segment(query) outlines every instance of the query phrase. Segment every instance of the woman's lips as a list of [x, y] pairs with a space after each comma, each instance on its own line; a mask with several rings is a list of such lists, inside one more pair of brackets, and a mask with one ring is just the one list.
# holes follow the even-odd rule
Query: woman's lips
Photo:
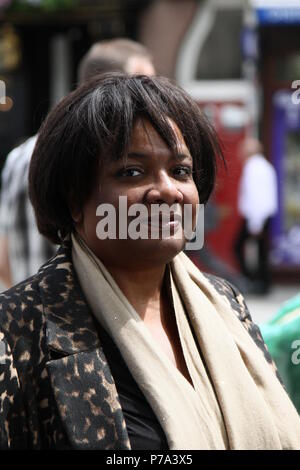
[[165, 229], [176, 230], [181, 226], [182, 222], [182, 218], [180, 214], [167, 214], [164, 218], [163, 214], [159, 214], [159, 217], [148, 217], [147, 219], [143, 219], [141, 222], [142, 225], [148, 225], [148, 227], [156, 229], [164, 230]]

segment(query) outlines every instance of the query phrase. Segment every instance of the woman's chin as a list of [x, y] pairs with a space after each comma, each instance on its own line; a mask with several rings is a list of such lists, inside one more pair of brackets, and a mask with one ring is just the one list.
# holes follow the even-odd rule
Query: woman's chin
[[137, 261], [138, 258], [145, 261], [148, 260], [155, 262], [165, 263], [169, 262], [178, 254], [184, 249], [185, 244], [185, 240], [170, 237], [169, 239], [165, 238], [154, 240], [155, 239], [141, 240], [135, 240], [135, 245], [134, 256]]
[[122, 266], [129, 270], [145, 268], [160, 264], [165, 264], [169, 262], [184, 249], [185, 244], [185, 240], [181, 238], [171, 237], [170, 238], [150, 239], [141, 239], [133, 240], [129, 239], [123, 240], [93, 240], [94, 244], [87, 244], [90, 248], [102, 261], [106, 265]]

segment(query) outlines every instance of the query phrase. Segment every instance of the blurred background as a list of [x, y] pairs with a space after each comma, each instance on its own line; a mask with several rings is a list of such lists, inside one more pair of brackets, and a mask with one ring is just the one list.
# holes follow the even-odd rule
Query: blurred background
[[[267, 321], [284, 300], [299, 292], [300, 264], [300, 0], [98, 0], [0, 0], [0, 79], [6, 84], [6, 99], [0, 101], [0, 166], [2, 167], [9, 151], [36, 132], [50, 107], [76, 86], [76, 68], [82, 56], [95, 41], [117, 37], [126, 37], [139, 41], [147, 47], [152, 55], [157, 73], [174, 79], [189, 92], [203, 109], [216, 128], [222, 140], [227, 163], [227, 171], [220, 166], [217, 186], [213, 196], [205, 242], [211, 256], [232, 272], [239, 272], [233, 251], [233, 244], [241, 220], [237, 208], [238, 187], [242, 169], [239, 148], [246, 136], [254, 135], [263, 142], [265, 155], [275, 168], [278, 182], [278, 210], [270, 223], [270, 258], [273, 289], [262, 298], [244, 290], [255, 322]], [[194, 253], [192, 257], [200, 267], [210, 270], [201, 256]], [[255, 262], [256, 252], [251, 243], [247, 249], [250, 262]]]

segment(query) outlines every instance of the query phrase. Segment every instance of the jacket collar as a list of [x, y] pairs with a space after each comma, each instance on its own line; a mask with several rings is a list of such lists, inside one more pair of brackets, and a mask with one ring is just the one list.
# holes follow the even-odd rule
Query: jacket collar
[[100, 347], [100, 344], [96, 329], [94, 318], [88, 306], [78, 280], [72, 261], [72, 252], [71, 241], [67, 238], [60, 247], [56, 255], [40, 268], [39, 273], [40, 280], [39, 287], [43, 304], [47, 327], [47, 344], [49, 349], [67, 355], [95, 349]]
[[85, 299], [77, 278], [72, 262], [72, 252], [70, 240], [64, 240], [56, 255], [47, 263], [41, 267], [38, 274], [40, 291], [46, 323], [46, 340], [51, 359], [47, 362], [46, 366], [60, 417], [66, 431], [71, 447], [75, 449], [130, 449], [130, 445], [123, 415], [114, 381], [105, 356], [101, 347], [94, 319]]

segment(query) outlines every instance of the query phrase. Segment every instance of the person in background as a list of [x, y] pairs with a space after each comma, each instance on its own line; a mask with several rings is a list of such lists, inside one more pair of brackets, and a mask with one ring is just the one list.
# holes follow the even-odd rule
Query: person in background
[[[242, 274], [253, 281], [253, 292], [264, 294], [268, 292], [270, 285], [270, 274], [268, 254], [268, 231], [271, 217], [276, 213], [278, 207], [277, 186], [277, 180], [275, 171], [271, 163], [267, 161], [263, 154], [263, 146], [256, 138], [247, 138], [243, 143], [241, 147], [241, 157], [244, 162], [238, 196], [238, 210], [242, 217], [241, 227], [234, 244], [234, 249]], [[254, 271], [249, 267], [246, 254], [246, 247], [250, 240], [255, 245], [257, 253], [257, 262]]]
[[131, 74], [142, 74], [151, 76], [155, 74], [155, 70], [151, 56], [146, 47], [139, 43], [125, 38], [116, 38], [95, 43], [81, 60], [78, 69], [78, 77], [80, 84], [100, 73], [111, 72], [123, 72]]
[[[2, 174], [2, 184], [0, 198], [0, 283], [5, 287], [9, 287], [23, 280], [36, 272], [38, 268], [54, 254], [56, 247], [38, 232], [31, 204], [28, 195], [28, 169], [37, 138], [37, 136], [33, 136], [21, 145], [10, 152], [6, 160]], [[112, 71], [136, 74], [154, 75], [155, 71], [150, 53], [143, 45], [126, 38], [116, 38], [95, 43], [83, 57], [78, 65], [78, 80], [80, 84], [98, 74]]]

